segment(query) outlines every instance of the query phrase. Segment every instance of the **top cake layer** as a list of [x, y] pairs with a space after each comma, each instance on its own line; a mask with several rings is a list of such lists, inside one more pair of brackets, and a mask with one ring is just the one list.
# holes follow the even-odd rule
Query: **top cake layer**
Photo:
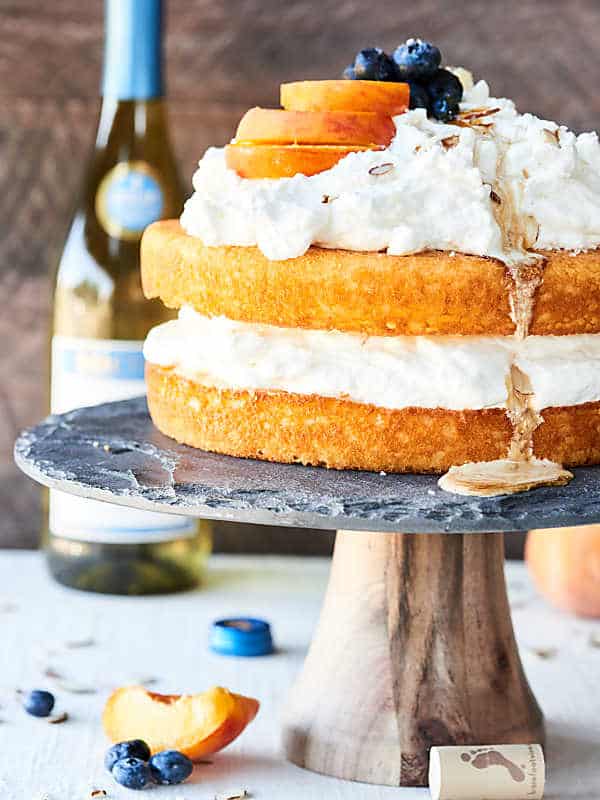
[[[508, 335], [516, 330], [511, 316], [510, 297], [514, 287], [510, 270], [497, 260], [474, 256], [434, 252], [403, 256], [311, 248], [304, 255], [285, 261], [269, 261], [257, 247], [208, 247], [198, 238], [185, 234], [177, 220], [156, 222], [145, 231], [142, 241], [142, 280], [145, 293], [149, 298], [159, 297], [171, 309], [189, 305], [205, 316], [224, 316], [234, 320], [288, 327], [343, 331], [382, 336], [407, 335]], [[557, 334], [600, 333], [600, 251], [573, 254], [561, 251], [545, 253], [545, 266], [526, 267], [528, 272], [544, 276], [536, 295], [529, 332], [538, 335]]]

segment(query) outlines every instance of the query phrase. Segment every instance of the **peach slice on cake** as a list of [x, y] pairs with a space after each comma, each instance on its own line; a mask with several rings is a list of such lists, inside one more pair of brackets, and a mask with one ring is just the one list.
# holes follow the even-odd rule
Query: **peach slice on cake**
[[361, 111], [292, 111], [277, 109], [257, 108], [249, 109], [240, 122], [236, 134], [236, 141], [258, 144], [359, 145], [389, 145], [395, 133], [395, 126], [390, 116], [379, 112]]
[[290, 145], [273, 145], [236, 142], [225, 147], [226, 165], [236, 171], [241, 178], [285, 178], [300, 174], [310, 176], [329, 169], [351, 152], [379, 149], [364, 146]]
[[175, 749], [196, 760], [219, 751], [235, 740], [258, 713], [259, 704], [257, 700], [230, 692], [222, 687], [215, 687], [203, 693], [190, 695], [166, 695], [150, 692], [140, 685], [116, 689], [107, 700], [102, 719], [105, 732], [112, 743], [133, 739], [143, 739], [148, 745], [152, 753], [167, 749]]
[[282, 84], [280, 90], [281, 105], [285, 110], [306, 111], [337, 111], [378, 112], [392, 116], [403, 113], [408, 109], [410, 92], [408, 83], [362, 80], [323, 80], [321, 81], [301, 81]]

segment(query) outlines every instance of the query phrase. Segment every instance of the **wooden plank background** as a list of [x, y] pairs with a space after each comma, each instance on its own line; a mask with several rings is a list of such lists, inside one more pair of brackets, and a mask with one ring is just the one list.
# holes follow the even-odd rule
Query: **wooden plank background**
[[[509, 0], [492, 3], [487, 0], [423, 0], [419, 2], [338, 0], [171, 0], [168, 7], [167, 55], [171, 129], [184, 176], [189, 176], [207, 144], [227, 142], [243, 110], [252, 105], [276, 105], [280, 81], [305, 78], [336, 77], [360, 47], [375, 45], [391, 48], [412, 34], [430, 38], [442, 48], [447, 63], [462, 64], [488, 79], [496, 94], [514, 97], [519, 107], [583, 130], [597, 128], [600, 118], [599, 64], [600, 34], [600, 2], [596, 0]], [[46, 409], [45, 373], [50, 285], [48, 275], [60, 248], [95, 129], [102, 50], [102, 0], [52, 0], [0, 0], [0, 294], [3, 300], [0, 327], [0, 546], [30, 546], [36, 543], [40, 520], [38, 490], [12, 465], [11, 448], [18, 429], [39, 419]], [[248, 533], [243, 537], [224, 527], [218, 546], [313, 552], [329, 548], [330, 537], [290, 531]]]

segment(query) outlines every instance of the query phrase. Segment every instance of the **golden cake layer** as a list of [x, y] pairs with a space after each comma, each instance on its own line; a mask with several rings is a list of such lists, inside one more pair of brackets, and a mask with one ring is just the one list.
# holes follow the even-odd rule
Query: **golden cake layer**
[[[449, 410], [413, 408], [391, 410], [341, 399], [289, 394], [282, 391], [236, 391], [205, 386], [177, 375], [173, 370], [147, 364], [146, 373], [149, 409], [154, 423], [166, 435], [194, 447], [229, 455], [290, 463], [294, 462], [338, 468], [393, 472], [444, 472], [452, 466], [472, 461], [486, 461], [505, 457], [512, 433], [511, 426], [504, 409], [453, 411]], [[600, 462], [600, 402], [575, 406], [544, 409], [544, 421], [534, 434], [535, 456], [574, 466]]]
[[[206, 316], [222, 315], [240, 321], [291, 327], [358, 332], [368, 335], [506, 335], [515, 332], [510, 316], [509, 295], [513, 283], [509, 271], [501, 262], [493, 259], [438, 251], [402, 256], [311, 247], [303, 256], [283, 261], [269, 261], [257, 247], [205, 246], [199, 238], [187, 235], [175, 219], [152, 224], [142, 238], [142, 281], [146, 297], [159, 298], [171, 309], [189, 305]], [[600, 250], [575, 254], [564, 251], [545, 252], [545, 266], [530, 269], [543, 271], [543, 281], [537, 292], [529, 334], [600, 333]]]

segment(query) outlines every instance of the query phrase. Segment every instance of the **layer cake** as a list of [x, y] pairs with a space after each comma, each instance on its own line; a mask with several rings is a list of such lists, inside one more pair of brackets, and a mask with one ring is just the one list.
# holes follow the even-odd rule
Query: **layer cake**
[[[492, 461], [516, 471], [542, 466], [543, 482], [565, 482], [569, 476], [560, 466], [600, 463], [600, 180], [600, 147], [596, 134], [576, 135], [552, 122], [517, 113], [511, 101], [491, 97], [484, 81], [472, 86], [464, 71], [458, 71], [467, 90], [452, 120], [437, 121], [423, 107], [395, 114], [392, 141], [341, 155], [334, 167], [289, 177], [245, 177], [232, 168], [227, 149], [211, 148], [202, 159], [182, 219], [153, 224], [142, 240], [142, 277], [145, 294], [179, 311], [179, 317], [152, 330], [145, 345], [149, 408], [159, 430], [189, 445], [231, 455], [330, 467], [385, 471], [439, 472]], [[252, 144], [237, 139], [230, 145], [260, 148], [249, 163], [283, 170], [262, 140]], [[245, 137], [264, 124], [255, 112], [243, 129]], [[309, 139], [310, 118], [298, 130]], [[288, 117], [274, 126], [281, 138]], [[470, 488], [447, 482], [446, 487], [460, 492]], [[281, 142], [278, 149], [308, 147]]]

